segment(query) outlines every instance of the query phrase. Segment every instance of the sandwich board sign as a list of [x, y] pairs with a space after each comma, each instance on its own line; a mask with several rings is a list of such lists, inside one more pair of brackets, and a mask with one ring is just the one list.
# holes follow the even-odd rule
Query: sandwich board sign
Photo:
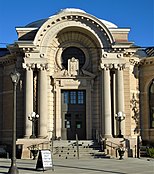
[[52, 159], [51, 152], [50, 150], [39, 150], [39, 153], [37, 162], [36, 166], [36, 170], [44, 170], [42, 171], [47, 170], [48, 170], [52, 169], [53, 171], [53, 163]]

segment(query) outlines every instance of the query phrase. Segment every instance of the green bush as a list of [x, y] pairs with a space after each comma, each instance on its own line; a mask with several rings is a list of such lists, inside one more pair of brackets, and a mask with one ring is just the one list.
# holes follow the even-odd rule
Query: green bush
[[148, 148], [147, 151], [148, 156], [149, 154], [149, 157], [154, 158], [154, 148]]

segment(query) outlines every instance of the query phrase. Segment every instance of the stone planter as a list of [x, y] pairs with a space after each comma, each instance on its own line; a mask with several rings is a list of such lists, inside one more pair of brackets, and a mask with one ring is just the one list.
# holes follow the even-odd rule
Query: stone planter
[[38, 150], [34, 149], [30, 150], [33, 156], [33, 160], [35, 160], [38, 153]]
[[119, 156], [119, 160], [123, 159], [123, 158], [125, 151], [125, 150], [120, 149], [118, 150]]

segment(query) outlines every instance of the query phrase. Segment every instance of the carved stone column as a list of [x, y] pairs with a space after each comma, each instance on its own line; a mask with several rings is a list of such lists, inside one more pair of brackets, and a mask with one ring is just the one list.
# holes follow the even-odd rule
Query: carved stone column
[[37, 135], [41, 138], [47, 137], [47, 122], [48, 110], [47, 93], [47, 69], [46, 64], [37, 64], [37, 68], [41, 69], [40, 70], [39, 73], [39, 117], [40, 115], [39, 120], [39, 135]]
[[28, 115], [33, 112], [33, 66], [35, 65], [31, 64], [23, 64], [23, 68], [27, 69], [26, 70], [25, 74], [26, 76], [26, 84], [25, 95], [26, 93], [25, 98], [25, 134], [24, 136], [25, 138], [29, 138], [31, 136], [32, 132], [32, 122], [28, 120]]
[[105, 65], [101, 65], [102, 70], [103, 68], [102, 77], [102, 83], [103, 81], [102, 90], [102, 102], [103, 106], [102, 107], [104, 112], [102, 112], [102, 116], [103, 123], [102, 122], [104, 129], [104, 136], [105, 138], [112, 137], [111, 122], [111, 94], [110, 77], [110, 71], [111, 65], [109, 64], [103, 64]]

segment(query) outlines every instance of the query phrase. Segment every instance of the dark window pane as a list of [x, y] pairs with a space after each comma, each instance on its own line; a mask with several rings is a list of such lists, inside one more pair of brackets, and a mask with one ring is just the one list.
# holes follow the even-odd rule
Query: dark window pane
[[78, 104], [84, 104], [84, 92], [82, 91], [78, 91]]
[[70, 103], [72, 104], [76, 104], [76, 91], [71, 91], [70, 94]]
[[67, 104], [69, 103], [69, 93], [70, 92], [66, 91], [64, 93], [64, 103]]
[[76, 127], [77, 129], [81, 129], [82, 127], [82, 122], [80, 121], [76, 121]]
[[71, 128], [71, 121], [65, 121], [65, 128]]

